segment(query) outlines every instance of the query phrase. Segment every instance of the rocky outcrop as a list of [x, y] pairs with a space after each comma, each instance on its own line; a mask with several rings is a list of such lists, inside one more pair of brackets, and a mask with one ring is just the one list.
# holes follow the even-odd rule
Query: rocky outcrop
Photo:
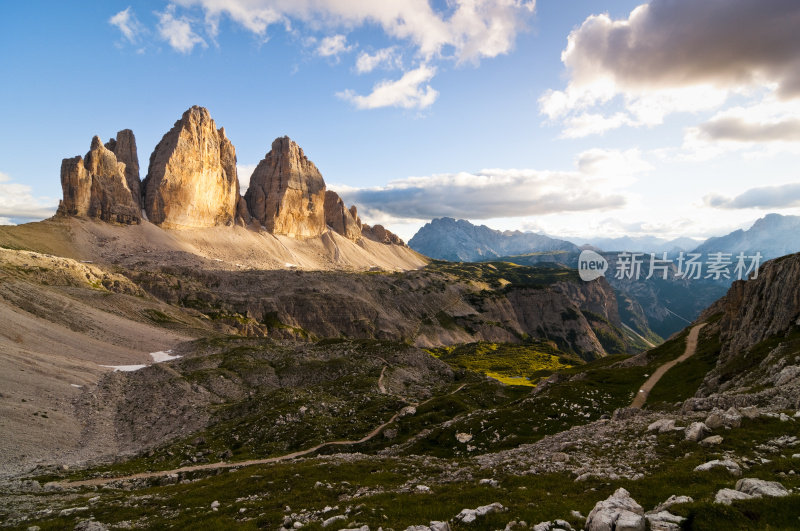
[[325, 183], [318, 169], [305, 155], [300, 147], [287, 136], [275, 140], [270, 151], [253, 172], [245, 198], [251, 215], [269, 231], [276, 234], [305, 238], [321, 235], [326, 229], [325, 210]]
[[644, 510], [630, 495], [626, 489], [620, 487], [606, 500], [598, 502], [587, 518], [585, 529], [589, 531], [645, 531], [645, 525]]
[[800, 283], [800, 253], [767, 262], [760, 268], [757, 278], [746, 281], [735, 281], [726, 296], [703, 314], [700, 319], [711, 318], [713, 312], [722, 312], [723, 316], [720, 323], [723, 347], [720, 359], [723, 363], [769, 337], [784, 333], [798, 323], [800, 315], [800, 291], [797, 287]]
[[149, 221], [167, 228], [198, 228], [232, 224], [236, 220], [240, 199], [239, 186], [237, 177], [235, 148], [225, 134], [224, 128], [217, 128], [207, 109], [194, 106], [183, 114], [170, 131], [165, 134], [151, 155], [148, 173], [143, 183], [144, 193], [144, 207]]
[[405, 244], [402, 239], [379, 224], [370, 227], [369, 225], [363, 224], [361, 226], [361, 231], [363, 236], [379, 243], [404, 246]]
[[140, 174], [140, 170], [136, 143], [134, 133], [129, 129], [125, 129], [118, 132], [116, 138], [112, 138], [104, 146], [114, 153], [118, 161], [125, 163], [125, 178], [135, 204], [141, 209], [142, 204]]
[[141, 219], [140, 207], [135, 203], [125, 175], [126, 167], [125, 163], [119, 161], [114, 153], [103, 145], [99, 137], [94, 136], [90, 150], [83, 159], [81, 156], [62, 160], [61, 178], [63, 198], [59, 205], [59, 214], [64, 215], [97, 218], [104, 221], [128, 224], [139, 223]]
[[151, 155], [146, 178], [141, 182], [136, 141], [131, 129], [121, 130], [104, 145], [96, 138], [86, 158], [65, 159], [62, 165], [62, 181], [64, 200], [58, 209], [61, 215], [85, 216], [124, 223], [139, 223], [142, 217], [164, 228], [201, 228], [237, 224], [258, 229], [262, 227], [274, 234], [305, 238], [320, 236], [330, 228], [356, 243], [365, 238], [385, 244], [405, 245], [401, 239], [380, 225], [370, 226], [362, 223], [354, 205], [348, 209], [337, 193], [327, 190], [322, 175], [297, 144], [287, 137], [275, 139], [270, 151], [255, 169], [244, 197], [240, 194], [235, 149], [222, 128], [217, 128], [207, 109], [193, 105], [162, 138]]
[[355, 209], [355, 205], [348, 210], [343, 201], [336, 192], [328, 190], [325, 194], [324, 208], [326, 224], [334, 231], [354, 241], [358, 241], [362, 235], [361, 227], [353, 216], [351, 209]]

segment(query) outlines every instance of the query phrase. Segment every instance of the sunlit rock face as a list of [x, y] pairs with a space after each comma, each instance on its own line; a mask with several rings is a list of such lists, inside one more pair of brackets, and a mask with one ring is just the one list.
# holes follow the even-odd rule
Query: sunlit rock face
[[251, 216], [272, 233], [300, 238], [306, 238], [320, 235], [326, 230], [325, 213], [325, 183], [318, 169], [305, 155], [300, 147], [288, 137], [282, 137], [274, 140], [270, 151], [254, 170], [245, 197]]
[[207, 109], [194, 106], [187, 110], [158, 144], [151, 156], [147, 177], [143, 180], [145, 210], [150, 221], [166, 228], [198, 228], [233, 224], [236, 219], [240, 195], [236, 169], [236, 158], [235, 149], [225, 134], [224, 128], [217, 129]]

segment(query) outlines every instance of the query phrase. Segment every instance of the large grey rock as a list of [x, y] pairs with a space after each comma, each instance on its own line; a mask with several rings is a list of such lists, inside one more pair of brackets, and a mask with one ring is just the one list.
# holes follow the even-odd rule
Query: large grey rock
[[606, 500], [598, 502], [588, 516], [585, 527], [586, 531], [645, 531], [645, 525], [644, 510], [630, 495], [626, 489], [620, 487]]
[[723, 437], [718, 435], [713, 435], [702, 439], [699, 443], [700, 445], [708, 447], [717, 445], [723, 443]]
[[692, 497], [683, 495], [679, 496], [675, 495], [671, 495], [668, 499], [658, 505], [648, 514], [652, 513], [656, 513], [664, 511], [668, 511], [672, 507], [676, 505], [688, 503], [692, 503], [694, 501]]
[[496, 512], [504, 511], [504, 506], [498, 502], [494, 502], [494, 503], [476, 508], [477, 509], [464, 509], [454, 518], [458, 521], [465, 523], [471, 523], [476, 521], [478, 517], [484, 516]]
[[708, 427], [702, 422], [695, 422], [686, 428], [685, 433], [685, 439], [691, 441], [697, 442], [709, 435], [710, 431]]
[[790, 495], [788, 491], [781, 483], [769, 481], [753, 478], [744, 478], [736, 482], [736, 490], [755, 497], [781, 497]]
[[718, 491], [715, 496], [715, 503], [730, 505], [735, 501], [739, 500], [750, 499], [754, 497], [751, 495], [731, 489], [725, 488]]
[[675, 419], [665, 419], [659, 419], [649, 425], [647, 429], [649, 431], [654, 431], [659, 433], [663, 433], [673, 431], [675, 428]]
[[681, 528], [681, 523], [686, 519], [666, 511], [661, 511], [656, 513], [647, 513], [646, 518], [650, 526], [650, 531], [679, 531]]
[[694, 471], [709, 471], [715, 468], [721, 468], [725, 469], [734, 476], [741, 476], [742, 473], [741, 468], [737, 463], [731, 460], [726, 459], [724, 460], [713, 460], [700, 465], [694, 468]]

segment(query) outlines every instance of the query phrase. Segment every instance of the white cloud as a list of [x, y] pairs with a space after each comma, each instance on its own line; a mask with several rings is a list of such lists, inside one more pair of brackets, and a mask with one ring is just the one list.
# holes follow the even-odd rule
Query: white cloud
[[800, 98], [800, 32], [795, 31], [800, 23], [800, 13], [794, 0], [653, 0], [634, 9], [627, 19], [613, 20], [607, 15], [593, 15], [569, 35], [562, 59], [569, 72], [569, 81], [565, 89], [548, 91], [540, 99], [541, 112], [550, 118], [565, 121], [565, 136], [584, 136], [623, 126], [658, 125], [669, 113], [706, 111], [721, 107], [732, 94], [748, 95], [767, 86], [783, 99]]
[[322, 39], [316, 50], [317, 54], [323, 57], [334, 57], [353, 50], [354, 46], [348, 46], [346, 36], [342, 34], [336, 34], [338, 35], [329, 36]]
[[787, 101], [778, 100], [773, 93], [769, 93], [760, 100], [743, 105], [729, 108], [716, 113], [704, 122], [696, 126], [687, 128], [684, 133], [683, 143], [677, 157], [692, 160], [705, 160], [728, 153], [737, 152], [748, 158], [765, 157], [772, 156], [782, 152], [800, 154], [800, 99]]
[[754, 208], [767, 210], [796, 207], [800, 206], [800, 183], [790, 183], [782, 185], [752, 188], [732, 198], [714, 194], [709, 195], [704, 198], [705, 204], [713, 208], [732, 209], [747, 209]]
[[432, 105], [439, 95], [428, 83], [436, 73], [436, 68], [424, 65], [407, 72], [399, 80], [384, 80], [376, 84], [369, 95], [359, 95], [350, 90], [337, 93], [339, 97], [351, 102], [359, 109], [372, 109], [384, 107], [399, 107], [409, 109], [423, 109]]
[[142, 27], [132, 10], [130, 6], [125, 9], [112, 16], [108, 21], [112, 25], [116, 26], [122, 33], [125, 39], [131, 43], [136, 43], [138, 35], [142, 32]]
[[205, 40], [192, 30], [192, 22], [187, 17], [175, 17], [175, 9], [173, 5], [169, 5], [163, 13], [158, 13], [159, 22], [158, 27], [159, 34], [163, 40], [167, 41], [172, 48], [179, 52], [186, 54], [190, 53], [197, 44], [207, 48]]
[[56, 206], [45, 198], [34, 197], [30, 186], [12, 182], [8, 175], [0, 172], [0, 218], [5, 218], [11, 225], [13, 220], [8, 218], [27, 220], [38, 220], [50, 217], [55, 214]]
[[444, 47], [452, 45], [457, 61], [472, 61], [485, 57], [494, 57], [512, 50], [517, 33], [524, 29], [527, 18], [535, 9], [535, 0], [453, 0], [444, 11], [434, 9], [429, 0], [360, 0], [354, 1], [332, 0], [176, 0], [177, 4], [186, 7], [199, 7], [204, 11], [207, 22], [215, 32], [223, 15], [262, 37], [273, 24], [289, 25], [292, 20], [330, 29], [344, 28], [348, 29], [369, 24], [378, 25], [389, 37], [410, 43], [422, 57], [431, 58], [441, 53]]
[[402, 68], [402, 62], [401, 57], [397, 52], [397, 48], [393, 46], [377, 50], [373, 55], [363, 51], [358, 57], [356, 63], [356, 71], [360, 74], [370, 72], [379, 67], [392, 68]]
[[[486, 219], [611, 210], [624, 207], [629, 201], [621, 189], [631, 183], [633, 172], [647, 171], [649, 167], [635, 150], [624, 152], [593, 150], [580, 155], [577, 162], [578, 171], [546, 171], [530, 169], [486, 169], [474, 173], [466, 172], [439, 174], [423, 177], [412, 177], [391, 182], [383, 187], [357, 189], [346, 187], [336, 187], [336, 191], [349, 203], [356, 204], [375, 219], [427, 220], [444, 216], [469, 219]], [[631, 164], [624, 175], [619, 172], [626, 160]]]

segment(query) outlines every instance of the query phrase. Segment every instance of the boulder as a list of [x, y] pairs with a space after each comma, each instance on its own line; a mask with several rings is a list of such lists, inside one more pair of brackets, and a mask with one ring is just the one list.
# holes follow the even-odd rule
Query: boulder
[[606, 500], [598, 502], [588, 516], [585, 527], [586, 531], [645, 531], [645, 525], [644, 510], [630, 495], [626, 489], [620, 487]]
[[666, 511], [662, 511], [657, 513], [650, 513], [645, 516], [649, 524], [650, 531], [679, 531], [681, 528], [681, 524], [685, 519], [685, 518], [675, 515]]
[[732, 407], [726, 411], [722, 411], [718, 409], [714, 409], [707, 417], [704, 422], [709, 429], [714, 430], [726, 427], [734, 428], [741, 426], [741, 415], [737, 409]]
[[302, 149], [288, 137], [277, 138], [272, 144], [271, 150], [257, 166], [252, 175], [245, 199], [252, 217], [272, 233], [301, 238], [306, 238], [320, 235], [326, 230], [325, 209], [325, 183], [318, 169], [305, 155]]
[[710, 436], [703, 439], [699, 442], [700, 445], [705, 447], [714, 446], [723, 443], [723, 437], [718, 435], [713, 435], [715, 436]]
[[734, 461], [725, 459], [727, 460], [713, 460], [700, 465], [694, 468], [694, 471], [708, 471], [717, 468], [723, 468], [733, 475], [738, 477], [742, 475], [741, 467]]
[[648, 426], [647, 431], [654, 431], [659, 433], [663, 433], [671, 431], [675, 429], [675, 420], [663, 418], [655, 421]]
[[724, 488], [720, 490], [716, 493], [714, 502], [727, 505], [731, 505], [734, 501], [739, 500], [750, 499], [754, 497], [751, 495], [731, 489]]
[[762, 480], [754, 478], [744, 478], [736, 482], [736, 490], [754, 497], [779, 497], [788, 496], [789, 492], [783, 485], [777, 482]]
[[463, 523], [471, 523], [476, 521], [478, 517], [481, 517], [491, 513], [503, 511], [505, 509], [503, 505], [495, 501], [494, 503], [476, 508], [477, 509], [462, 509], [455, 519]]
[[114, 153], [104, 146], [99, 137], [95, 136], [92, 140], [90, 150], [83, 159], [81, 156], [63, 160], [61, 168], [61, 180], [63, 195], [58, 211], [59, 215], [96, 218], [104, 221], [128, 224], [138, 224], [141, 220], [141, 212], [139, 207], [134, 201], [125, 176], [125, 164], [119, 161]]
[[185, 112], [169, 132], [165, 134], [151, 155], [147, 176], [142, 184], [144, 191], [144, 207], [149, 221], [167, 228], [199, 228], [233, 224], [236, 220], [240, 195], [237, 175], [235, 148], [225, 134], [224, 128], [217, 129], [207, 109], [195, 105]]
[[685, 439], [691, 441], [697, 442], [703, 439], [710, 434], [709, 428], [702, 422], [694, 422], [686, 428], [685, 433]]
[[648, 514], [656, 513], [664, 511], [668, 511], [672, 507], [676, 505], [688, 503], [693, 503], [694, 499], [689, 496], [683, 496], [671, 495], [668, 499], [658, 505], [651, 511]]
[[361, 229], [354, 219], [350, 209], [347, 209], [343, 201], [336, 192], [328, 190], [325, 194], [324, 202], [325, 222], [331, 229], [351, 240], [358, 241], [361, 237]]

